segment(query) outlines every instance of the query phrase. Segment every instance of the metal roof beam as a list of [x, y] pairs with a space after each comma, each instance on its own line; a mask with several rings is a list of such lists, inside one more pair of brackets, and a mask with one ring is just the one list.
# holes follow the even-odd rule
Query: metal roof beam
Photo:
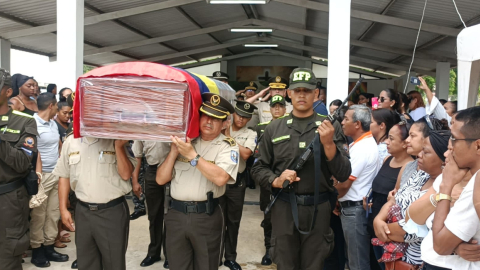
[[[351, 17], [354, 18], [370, 21], [402, 27], [407, 28], [418, 30], [419, 26], [419, 22], [414, 21], [390, 16], [373, 13], [357, 10], [351, 9]], [[329, 12], [329, 5], [312, 1], [304, 0], [275, 0], [278, 2], [290, 5], [297, 6], [314, 10], [325, 12]], [[438, 34], [456, 37], [460, 31], [459, 29], [431, 24], [423, 23], [422, 26], [422, 31], [436, 33]]]
[[[153, 37], [146, 33], [126, 23], [119, 19], [116, 19], [112, 21], [114, 22], [118, 25], [129, 30], [130, 31], [147, 38], [153, 38]], [[107, 13], [85, 2], [84, 7], [94, 12], [101, 14]], [[174, 51], [178, 52], [178, 50], [166, 44], [160, 43], [158, 43], [159, 45], [171, 50]], [[196, 59], [190, 56], [186, 56], [189, 58], [193, 60], [198, 61], [198, 59]]]
[[141, 59], [143, 61], [156, 62], [167, 59], [171, 59], [184, 56], [189, 55], [207, 52], [223, 49], [240, 45], [242, 45], [246, 42], [250, 42], [258, 40], [255, 36], [255, 38], [248, 37], [247, 39], [239, 40], [232, 42], [217, 45], [195, 49], [190, 50], [176, 53], [157, 56]]
[[[294, 33], [321, 39], [328, 40], [328, 35], [316, 32], [295, 27], [288, 26], [277, 23], [271, 23], [266, 21], [260, 20], [253, 20], [253, 23], [266, 27], [270, 27], [287, 32]], [[395, 47], [383, 45], [352, 39], [350, 41], [352, 45], [364, 48], [367, 48], [397, 54], [408, 56], [412, 56], [412, 51]], [[437, 54], [420, 52], [416, 52], [416, 57], [422, 58], [430, 60], [443, 61], [456, 61], [456, 56], [452, 55], [441, 55]]]
[[241, 58], [258, 55], [264, 53], [264, 50], [257, 50], [253, 52], [244, 53], [240, 54], [235, 54], [230, 56], [214, 59], [191, 64], [181, 65], [174, 65], [175, 67], [179, 67], [183, 69], [186, 69], [201, 66], [207, 65], [220, 62], [223, 61], [231, 60]]
[[[125, 49], [137, 47], [172, 40], [204, 34], [214, 32], [225, 30], [230, 28], [235, 27], [243, 26], [248, 24], [252, 24], [252, 20], [248, 19], [241, 21], [215, 26], [179, 33], [148, 39], [137, 41], [116, 45], [95, 49], [89, 49], [84, 51], [84, 56], [94, 55], [107, 52], [120, 51]], [[55, 61], [57, 57], [50, 57], [50, 61]]]
[[[203, 28], [196, 20], [184, 11], [181, 7], [177, 7], [176, 9], [187, 19], [193, 24], [199, 28], [199, 29], [203, 29]], [[210, 33], [206, 34], [211, 37], [216, 43], [221, 44], [222, 44], [221, 42]], [[233, 52], [228, 49], [226, 49], [229, 53], [233, 55]]]
[[[369, 26], [360, 36], [357, 40], [363, 40], [368, 33], [373, 29], [376, 24], [376, 22], [372, 22]], [[397, 0], [391, 0], [387, 5], [382, 11], [380, 14], [384, 16], [393, 5]], [[357, 48], [354, 47], [356, 46], [351, 46], [350, 53], [350, 54], [354, 54]]]
[[[102, 22], [136, 15], [170, 8], [193, 3], [205, 1], [203, 0], [168, 0], [168, 1], [152, 4], [136, 7], [128, 9], [101, 14], [85, 18], [84, 21], [84, 25], [90, 25]], [[57, 27], [56, 23], [45, 25], [36, 27], [4, 33], [0, 34], [3, 38], [7, 39], [11, 39], [20, 37], [43, 34], [52, 32], [56, 31]]]

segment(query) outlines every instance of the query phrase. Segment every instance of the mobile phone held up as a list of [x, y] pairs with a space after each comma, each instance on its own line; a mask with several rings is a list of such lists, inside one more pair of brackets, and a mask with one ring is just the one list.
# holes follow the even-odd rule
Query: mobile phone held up
[[378, 104], [379, 106], [378, 102], [378, 98], [376, 97], [372, 97], [374, 98], [371, 98], [372, 109], [374, 110], [378, 109]]
[[410, 79], [410, 83], [416, 85], [420, 85], [421, 83], [421, 82], [418, 77], [411, 77]]

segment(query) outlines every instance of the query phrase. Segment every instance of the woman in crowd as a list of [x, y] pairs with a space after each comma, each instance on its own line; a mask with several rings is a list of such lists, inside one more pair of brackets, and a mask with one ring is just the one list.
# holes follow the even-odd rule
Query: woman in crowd
[[359, 94], [359, 97], [358, 104], [362, 105], [363, 104], [371, 109], [372, 109], [371, 97], [372, 99], [374, 96], [373, 94], [369, 93], [363, 93], [363, 92]]
[[407, 95], [409, 99], [409, 106], [410, 114], [413, 120], [416, 121], [425, 116], [426, 114], [425, 104], [423, 98], [419, 92], [417, 91], [410, 91]]
[[57, 116], [55, 120], [58, 128], [61, 141], [64, 142], [66, 135], [66, 131], [67, 131], [70, 120], [71, 115], [71, 111], [72, 109], [67, 102], [58, 102], [58, 107]]
[[[410, 125], [404, 121], [393, 126], [389, 131], [388, 136], [385, 141], [390, 156], [385, 159], [382, 166], [377, 175], [374, 179], [372, 185], [372, 197], [371, 214], [369, 214], [367, 226], [372, 239], [376, 237], [373, 228], [373, 221], [387, 201], [388, 193], [395, 188], [395, 187], [399, 173], [402, 167], [408, 163], [413, 161], [413, 159], [407, 152], [407, 145], [406, 140], [409, 135], [409, 131]], [[373, 246], [376, 259], [380, 259], [383, 253], [383, 248], [378, 246]], [[372, 118], [371, 131], [373, 125], [376, 125]], [[382, 269], [384, 269], [384, 265], [382, 262], [380, 265]], [[364, 198], [364, 204], [366, 209], [366, 198]]]
[[457, 101], [449, 101], [442, 105], [438, 98], [435, 96], [422, 77], [419, 77], [421, 84], [419, 87], [421, 89], [425, 92], [429, 106], [426, 109], [427, 114], [432, 115], [439, 119], [446, 119], [450, 126], [451, 119], [453, 115], [457, 112]]
[[[402, 261], [416, 267], [420, 266], [423, 262], [421, 258], [421, 242], [424, 239], [415, 233], [410, 234], [406, 232], [411, 223], [405, 223], [405, 217], [409, 216], [407, 210], [410, 205], [428, 191], [437, 177], [442, 173], [445, 158], [443, 154], [447, 149], [448, 145], [449, 131], [436, 131], [434, 129], [424, 141], [422, 150], [417, 157], [419, 170], [411, 176], [407, 182], [396, 193], [393, 191], [394, 196], [384, 205], [374, 221], [374, 226], [375, 234], [380, 241], [387, 242], [393, 241], [396, 242], [404, 242], [408, 243], [408, 247], [402, 259]], [[403, 219], [397, 222], [387, 224], [388, 214], [391, 207], [396, 204], [400, 206]], [[444, 149], [443, 152], [437, 150]]]
[[33, 116], [37, 111], [38, 113], [38, 108], [36, 102], [34, 98], [36, 88], [35, 87], [35, 82], [33, 77], [29, 77], [21, 74], [16, 74], [12, 76], [12, 84], [13, 94], [10, 100], [12, 109], [22, 112], [26, 113]]
[[[403, 115], [406, 119], [412, 119], [412, 117], [407, 113], [408, 109], [410, 100], [409, 100], [407, 95], [403, 93], [399, 93], [401, 104], [399, 109], [399, 113]], [[413, 123], [413, 120], [412, 121]]]
[[379, 108], [389, 109], [400, 113], [400, 104], [401, 106], [400, 96], [397, 91], [393, 89], [388, 88], [386, 89], [381, 91], [378, 100], [379, 104], [378, 108], [381, 109]]
[[66, 87], [64, 88], [62, 88], [59, 92], [59, 101], [61, 102], [65, 102], [67, 101], [67, 97], [72, 94], [73, 91], [70, 88]]
[[384, 160], [389, 154], [387, 150], [387, 145], [385, 142], [388, 136], [390, 129], [396, 124], [400, 122], [400, 118], [397, 113], [387, 109], [380, 109], [372, 111], [371, 123], [370, 126], [370, 130], [377, 143], [377, 146], [379, 154], [379, 162], [383, 163]]
[[329, 111], [331, 115], [340, 105], [341, 107], [342, 101], [338, 99], [337, 99], [333, 101], [332, 101], [329, 106]]

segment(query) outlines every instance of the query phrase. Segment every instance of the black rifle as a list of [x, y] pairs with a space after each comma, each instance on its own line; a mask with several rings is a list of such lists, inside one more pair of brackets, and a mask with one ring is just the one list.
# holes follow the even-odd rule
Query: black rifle
[[[328, 115], [326, 120], [330, 121], [332, 124], [339, 119], [339, 112], [348, 101], [348, 100], [356, 91], [360, 85], [363, 80], [361, 76], [349, 94], [338, 108], [330, 115]], [[313, 139], [307, 147], [304, 153], [300, 157], [295, 165], [290, 167], [290, 169], [297, 171], [302, 169], [305, 163], [311, 156], [313, 152], [314, 145], [314, 141]], [[265, 210], [265, 214], [268, 213], [282, 191], [290, 186], [290, 181], [284, 181], [281, 189], [272, 200]]]

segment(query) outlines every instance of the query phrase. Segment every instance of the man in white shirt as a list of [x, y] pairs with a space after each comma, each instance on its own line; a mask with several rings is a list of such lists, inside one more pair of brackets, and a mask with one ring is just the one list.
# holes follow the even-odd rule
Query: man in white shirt
[[[456, 249], [461, 243], [473, 240], [480, 241], [480, 223], [472, 201], [473, 199], [473, 190], [475, 179], [479, 178], [478, 173], [480, 169], [480, 107], [474, 107], [458, 112], [452, 121], [451, 132], [452, 134], [449, 145], [450, 154], [447, 159], [442, 182], [439, 188], [439, 192], [436, 196], [437, 206], [432, 228], [433, 242], [433, 248], [436, 253], [446, 256], [455, 253]], [[470, 262], [458, 256], [452, 256], [452, 259], [448, 260], [448, 267], [454, 270], [459, 269], [465, 270], [474, 269], [480, 269], [480, 262]], [[471, 179], [456, 202], [453, 208], [450, 209], [450, 204], [453, 187], [460, 182], [469, 170], [473, 175]]]
[[32, 249], [32, 257], [31, 262], [37, 267], [48, 267], [51, 263], [48, 261], [63, 262], [68, 261], [68, 255], [58, 253], [54, 249], [54, 243], [58, 233], [58, 220], [60, 219], [58, 189], [58, 184], [59, 178], [52, 174], [58, 160], [60, 140], [57, 125], [53, 119], [58, 110], [57, 105], [57, 101], [55, 95], [49, 92], [40, 94], [37, 99], [38, 113], [33, 115], [37, 123], [38, 137], [38, 149], [42, 163], [42, 176], [40, 179], [46, 194], [48, 197], [41, 205], [32, 209], [31, 213], [30, 242]]
[[366, 214], [362, 204], [363, 197], [366, 196], [377, 173], [380, 167], [379, 159], [376, 142], [370, 131], [371, 112], [368, 107], [357, 105], [352, 105], [346, 113], [342, 124], [345, 136], [351, 136], [354, 141], [350, 146], [350, 160], [352, 168], [352, 173], [348, 180], [342, 183], [336, 183], [333, 185], [337, 188], [339, 195], [339, 201], [341, 208], [341, 220], [346, 242], [349, 262], [349, 266], [351, 270], [370, 270], [370, 239], [367, 229], [367, 221]]

